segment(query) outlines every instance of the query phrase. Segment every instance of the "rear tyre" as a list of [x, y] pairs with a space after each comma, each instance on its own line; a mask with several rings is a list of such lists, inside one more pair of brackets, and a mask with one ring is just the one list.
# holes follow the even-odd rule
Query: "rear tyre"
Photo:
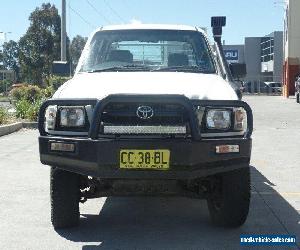
[[229, 227], [238, 227], [244, 224], [247, 218], [250, 202], [250, 171], [249, 167], [247, 167], [222, 174], [216, 176], [216, 184], [214, 189], [207, 201], [211, 219], [213, 223], [218, 226]]
[[80, 218], [79, 209], [79, 176], [76, 174], [55, 168], [51, 168], [50, 181], [51, 210], [51, 220], [52, 224], [55, 229], [71, 227], [79, 225], [79, 216]]
[[296, 93], [296, 102], [299, 103], [300, 103], [300, 93]]

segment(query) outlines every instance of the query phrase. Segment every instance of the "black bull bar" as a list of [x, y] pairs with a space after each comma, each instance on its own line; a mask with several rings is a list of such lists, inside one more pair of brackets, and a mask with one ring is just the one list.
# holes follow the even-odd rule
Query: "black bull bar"
[[101, 132], [101, 115], [107, 105], [111, 103], [138, 103], [145, 104], [149, 103], [168, 104], [178, 104], [184, 107], [188, 114], [191, 131], [192, 140], [202, 140], [197, 118], [195, 114], [194, 107], [198, 106], [203, 107], [219, 108], [236, 107], [241, 107], [245, 109], [247, 113], [247, 130], [244, 137], [246, 138], [250, 138], [253, 130], [253, 118], [252, 111], [248, 104], [242, 101], [238, 100], [191, 100], [183, 95], [138, 95], [116, 94], [113, 95], [110, 95], [101, 100], [95, 99], [50, 99], [44, 102], [39, 111], [38, 128], [41, 136], [45, 136], [49, 134], [45, 130], [45, 114], [47, 107], [52, 105], [63, 106], [81, 106], [92, 105], [94, 108], [92, 119], [88, 133], [88, 138], [95, 140]]

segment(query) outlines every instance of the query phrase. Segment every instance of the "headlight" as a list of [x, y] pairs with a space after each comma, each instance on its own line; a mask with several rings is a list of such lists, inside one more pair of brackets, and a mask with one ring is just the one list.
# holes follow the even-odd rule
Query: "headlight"
[[234, 130], [239, 131], [246, 131], [247, 129], [247, 115], [246, 111], [242, 108], [235, 108], [234, 111]]
[[81, 127], [85, 126], [85, 111], [84, 107], [60, 107], [60, 126], [63, 127]]
[[206, 116], [206, 120], [207, 128], [213, 130], [226, 130], [230, 128], [231, 126], [231, 117], [232, 113], [230, 110], [214, 109], [209, 109]]
[[57, 106], [49, 106], [46, 111], [45, 115], [46, 119], [46, 129], [51, 130], [55, 129], [56, 119], [57, 110]]

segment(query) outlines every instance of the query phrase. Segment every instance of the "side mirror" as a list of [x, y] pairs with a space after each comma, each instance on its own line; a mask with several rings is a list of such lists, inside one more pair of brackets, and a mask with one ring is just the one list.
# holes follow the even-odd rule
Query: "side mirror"
[[52, 65], [52, 74], [62, 76], [69, 76], [70, 74], [70, 64], [66, 61], [54, 61]]
[[246, 66], [246, 64], [234, 63], [230, 63], [229, 66], [233, 79], [238, 80], [245, 77], [247, 73]]

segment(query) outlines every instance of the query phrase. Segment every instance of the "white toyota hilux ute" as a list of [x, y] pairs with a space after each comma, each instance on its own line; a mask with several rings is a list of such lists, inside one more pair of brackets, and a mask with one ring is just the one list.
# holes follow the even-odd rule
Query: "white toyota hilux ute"
[[80, 222], [79, 202], [84, 202], [88, 199], [110, 196], [181, 196], [206, 199], [212, 221], [216, 225], [231, 227], [241, 226], [246, 220], [248, 214], [250, 198], [250, 178], [249, 165], [251, 152], [253, 121], [251, 109], [241, 98], [240, 91], [233, 79], [242, 77], [245, 73], [244, 65], [236, 64], [228, 65], [225, 59], [221, 42], [222, 28], [225, 24], [225, 17], [213, 17], [212, 22], [215, 44], [211, 46], [204, 31], [196, 27], [173, 25], [155, 25], [137, 24], [103, 27], [93, 33], [88, 40], [78, 64], [74, 77], [60, 87], [51, 99], [44, 102], [40, 110], [39, 119], [39, 135], [40, 158], [43, 164], [51, 166], [50, 182], [51, 204], [51, 220], [54, 227], [59, 228], [75, 226]]

